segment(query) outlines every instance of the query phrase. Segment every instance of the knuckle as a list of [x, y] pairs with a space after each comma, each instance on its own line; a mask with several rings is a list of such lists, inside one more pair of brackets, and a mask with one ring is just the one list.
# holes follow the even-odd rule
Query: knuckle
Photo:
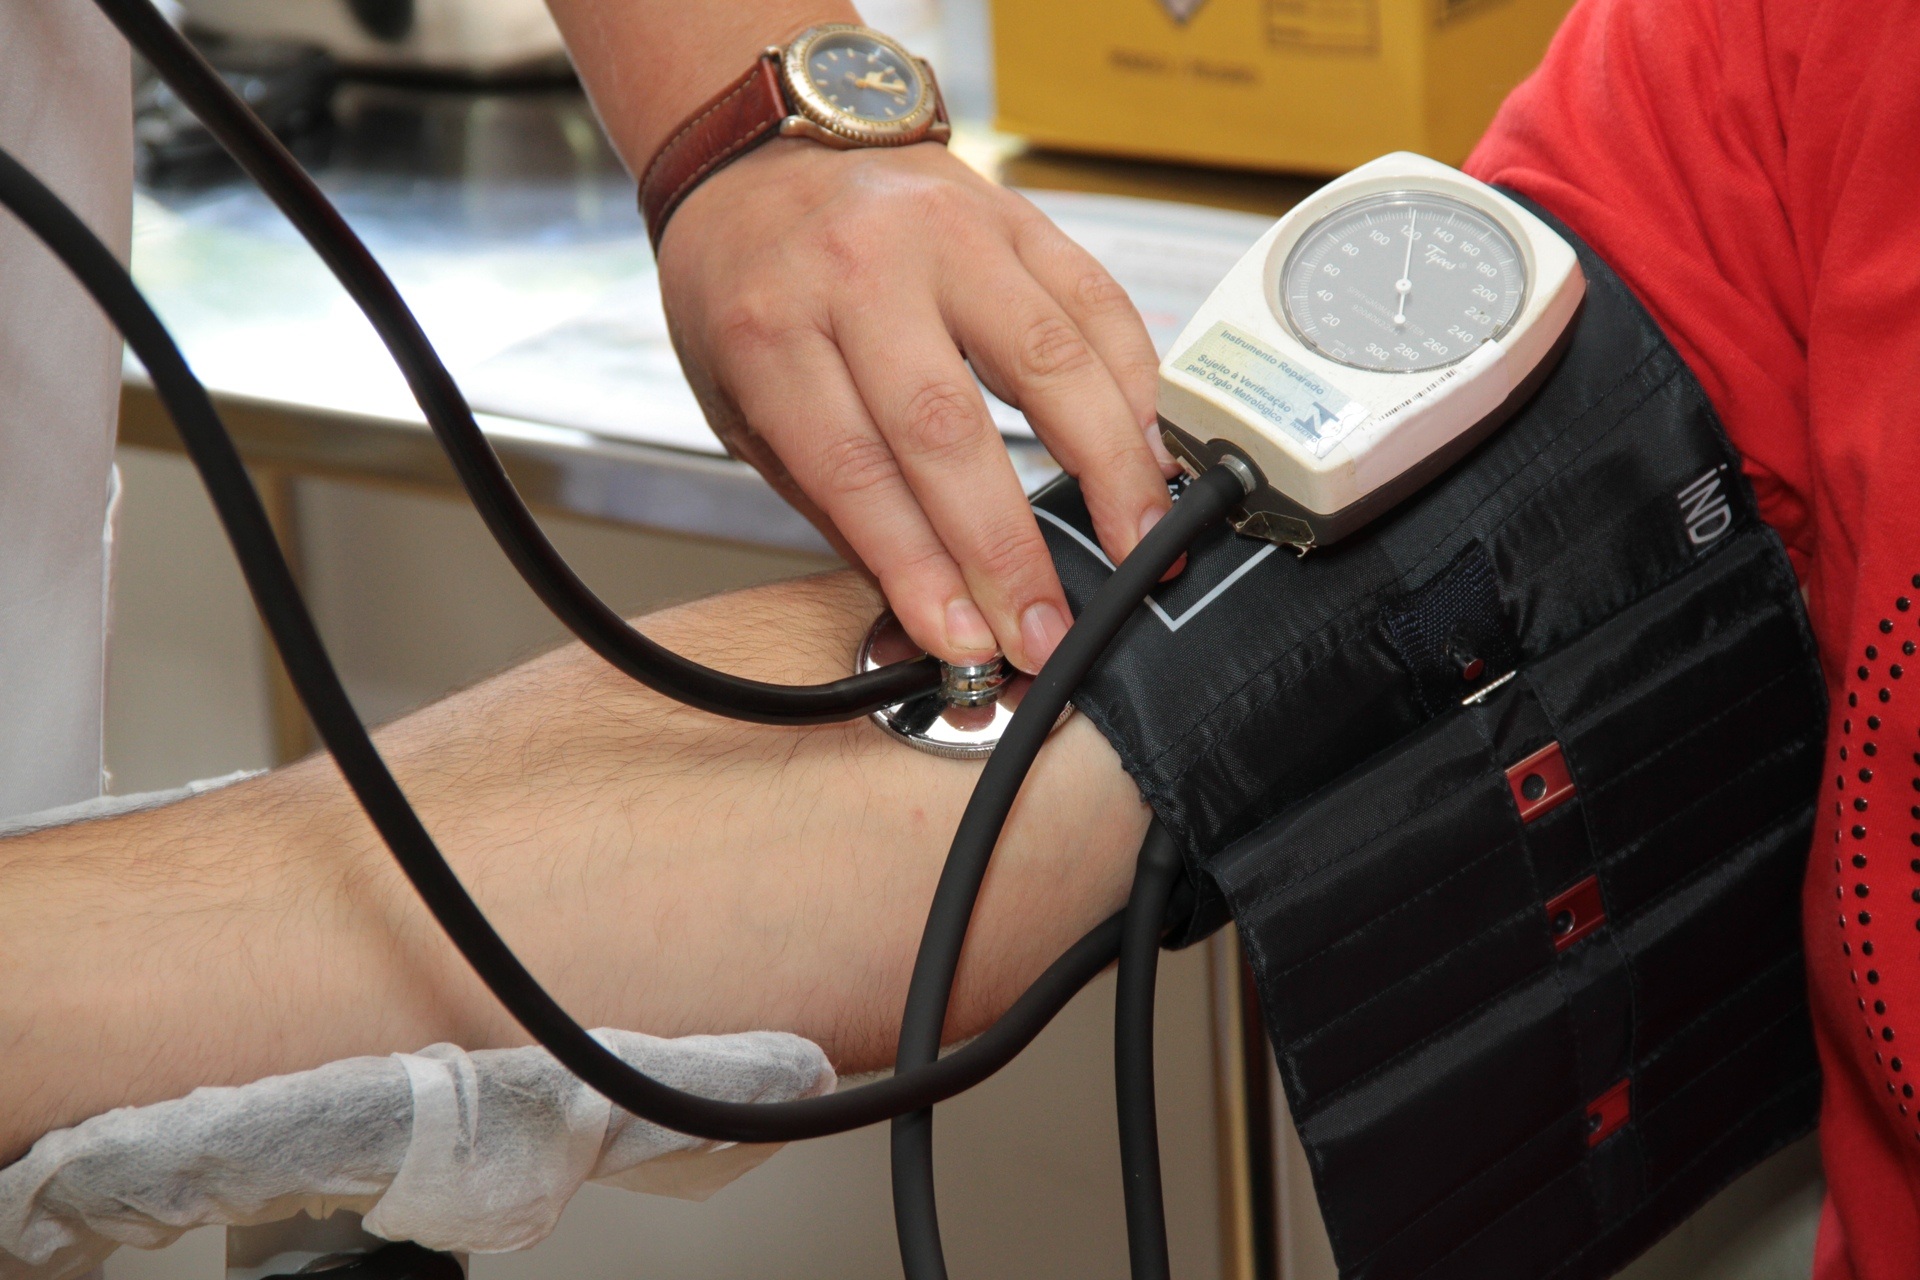
[[863, 274], [874, 242], [864, 216], [855, 214], [829, 220], [821, 229], [817, 242], [820, 253], [827, 261], [830, 270], [840, 279]]
[[956, 214], [973, 210], [974, 202], [968, 193], [964, 192], [950, 180], [920, 181], [899, 191], [901, 199], [915, 209], [941, 220]]
[[1137, 359], [1121, 356], [1113, 361], [1112, 374], [1128, 406], [1137, 414], [1136, 425], [1143, 430], [1155, 422], [1159, 363], [1150, 350], [1146, 359]]
[[942, 592], [934, 585], [954, 576], [953, 565], [944, 548], [937, 543], [896, 546], [889, 553], [889, 559], [878, 572], [889, 601], [914, 601], [932, 608]]
[[1145, 441], [1142, 435], [1137, 455], [1130, 441], [1080, 439], [1070, 444], [1063, 443], [1061, 465], [1066, 472], [1082, 482], [1089, 507], [1098, 524], [1100, 516], [1123, 506], [1130, 509], [1138, 495], [1133, 482], [1141, 475], [1138, 469], [1146, 454]]
[[838, 199], [812, 212], [806, 220], [800, 238], [810, 251], [811, 261], [806, 262], [803, 269], [830, 279], [843, 279], [868, 273], [878, 253], [884, 251], [897, 237], [889, 233], [893, 226], [884, 202], [866, 204]]
[[1132, 308], [1131, 299], [1124, 288], [1103, 269], [1096, 267], [1081, 273], [1072, 284], [1072, 294], [1076, 303], [1085, 310], [1097, 313]]
[[978, 569], [994, 581], [1004, 583], [1016, 582], [1025, 579], [1039, 562], [1045, 558], [1044, 546], [1030, 517], [998, 520], [988, 527], [977, 541], [971, 558]]
[[825, 443], [820, 454], [820, 472], [824, 484], [831, 493], [846, 496], [867, 493], [885, 484], [895, 476], [896, 468], [892, 454], [884, 442], [863, 434], [853, 433], [836, 436]]
[[1002, 189], [1004, 216], [1017, 251], [1021, 253], [1055, 251], [1066, 238], [1057, 225], [1027, 199], [1016, 192]]
[[937, 459], [960, 453], [977, 444], [981, 434], [980, 414], [971, 396], [956, 383], [936, 380], [915, 393], [902, 414], [900, 429], [903, 448], [916, 454]]
[[1136, 470], [1150, 457], [1143, 434], [1119, 439], [1099, 451], [1092, 464], [1095, 471], [1104, 477], [1115, 477], [1121, 483], [1130, 482], [1140, 473]]
[[1124, 383], [1128, 381], [1144, 381], [1150, 391], [1158, 376], [1159, 360], [1153, 348], [1144, 344], [1141, 350], [1128, 352], [1116, 358], [1115, 376]]
[[981, 216], [981, 206], [974, 193], [949, 182], [938, 182], [925, 188], [916, 204], [937, 226], [976, 226]]
[[751, 291], [735, 297], [720, 308], [715, 315], [715, 328], [724, 344], [760, 347], [774, 345], [791, 326], [784, 307], [776, 296], [758, 291]]
[[1063, 317], [1048, 315], [1027, 325], [1019, 337], [1018, 354], [1021, 370], [1032, 378], [1047, 379], [1070, 375], [1084, 371], [1093, 359], [1091, 351], [1082, 337]]

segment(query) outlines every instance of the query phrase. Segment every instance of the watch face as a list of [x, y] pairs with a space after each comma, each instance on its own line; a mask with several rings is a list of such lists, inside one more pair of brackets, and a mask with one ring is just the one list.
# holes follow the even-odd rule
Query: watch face
[[823, 124], [862, 139], [877, 139], [923, 125], [932, 116], [931, 91], [919, 64], [900, 46], [863, 28], [838, 26], [817, 29], [795, 42], [788, 55], [786, 74], [800, 104]]

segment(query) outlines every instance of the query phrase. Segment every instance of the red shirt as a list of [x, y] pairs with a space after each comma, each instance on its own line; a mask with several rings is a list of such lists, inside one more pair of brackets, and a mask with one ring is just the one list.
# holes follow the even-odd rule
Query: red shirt
[[1911, 1280], [1920, 1273], [1920, 957], [1920, 413], [1920, 0], [1580, 0], [1537, 73], [1512, 95], [1467, 166], [1478, 177], [1519, 189], [1556, 213], [1607, 260], [1647, 306], [1701, 381], [1743, 458], [1764, 516], [1783, 535], [1806, 589], [1832, 701], [1822, 807], [1804, 888], [1804, 930], [1815, 1026], [1825, 1077], [1820, 1139], [1830, 1189], [1814, 1268], [1817, 1280]]

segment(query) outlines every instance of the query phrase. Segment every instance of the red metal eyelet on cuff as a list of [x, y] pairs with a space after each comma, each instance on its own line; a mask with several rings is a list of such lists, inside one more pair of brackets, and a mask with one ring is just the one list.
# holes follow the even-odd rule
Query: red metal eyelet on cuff
[[1587, 1105], [1587, 1144], [1591, 1147], [1597, 1146], [1625, 1125], [1631, 1119], [1630, 1076], [1618, 1082]]
[[1576, 795], [1576, 789], [1559, 744], [1555, 741], [1505, 771], [1521, 820], [1531, 822]]
[[1544, 904], [1556, 951], [1564, 950], [1605, 923], [1606, 917], [1603, 900], [1597, 878], [1590, 876]]

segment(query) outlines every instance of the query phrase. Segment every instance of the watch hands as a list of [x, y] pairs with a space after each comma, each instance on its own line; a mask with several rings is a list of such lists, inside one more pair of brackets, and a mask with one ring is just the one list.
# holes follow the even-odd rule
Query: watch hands
[[1417, 219], [1417, 209], [1411, 213], [1407, 233], [1407, 248], [1401, 277], [1395, 282], [1395, 289], [1398, 296], [1398, 307], [1393, 322], [1396, 326], [1405, 324], [1405, 309], [1406, 299], [1412, 288], [1410, 277], [1411, 256], [1415, 238], [1415, 226]]
[[873, 72], [857, 78], [850, 72], [844, 74], [854, 88], [878, 90], [903, 99], [908, 94], [908, 86], [897, 77], [891, 80], [883, 78], [887, 73], [883, 72]]

